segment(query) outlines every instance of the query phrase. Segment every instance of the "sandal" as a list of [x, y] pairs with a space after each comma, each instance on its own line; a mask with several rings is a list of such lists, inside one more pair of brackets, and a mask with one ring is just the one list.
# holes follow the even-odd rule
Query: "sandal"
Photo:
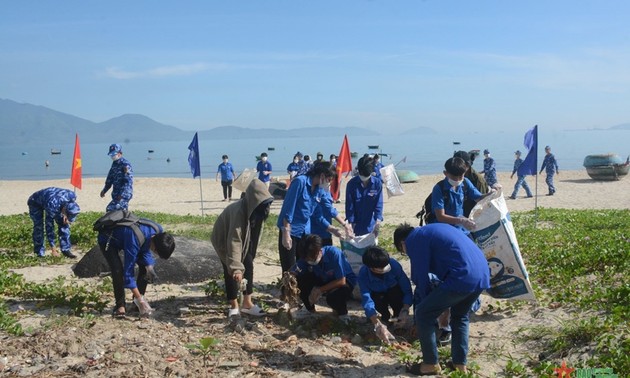
[[124, 311], [120, 311], [119, 309], [115, 308], [112, 313], [112, 317], [116, 319], [125, 319], [126, 317], [126, 312]]
[[255, 305], [250, 308], [242, 308], [239, 310], [243, 313], [254, 316], [262, 316], [266, 315], [266, 312], [256, 305]]

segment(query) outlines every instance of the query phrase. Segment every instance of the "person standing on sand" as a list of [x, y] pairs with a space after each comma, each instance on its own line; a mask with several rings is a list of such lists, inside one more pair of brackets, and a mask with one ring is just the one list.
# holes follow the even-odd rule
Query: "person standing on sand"
[[490, 155], [488, 148], [483, 151], [484, 157], [484, 170], [479, 173], [483, 173], [488, 186], [492, 187], [496, 186], [498, 182], [496, 174], [496, 165], [494, 159]]
[[32, 237], [34, 248], [34, 253], [39, 257], [45, 257], [44, 237], [44, 213], [45, 215], [45, 231], [48, 242], [51, 247], [53, 256], [59, 256], [55, 244], [54, 221], [58, 226], [59, 242], [62, 254], [69, 258], [77, 258], [70, 250], [71, 249], [70, 234], [70, 223], [74, 222], [77, 216], [80, 212], [80, 208], [76, 202], [76, 196], [73, 191], [65, 189], [53, 187], [49, 187], [38, 191], [32, 194], [28, 199], [27, 204], [29, 208], [29, 215], [33, 223], [33, 228]]
[[110, 188], [112, 188], [111, 196], [113, 200], [106, 206], [106, 211], [110, 211], [122, 209], [127, 211], [129, 202], [133, 196], [133, 172], [132, 167], [128, 160], [123, 157], [122, 148], [118, 143], [110, 145], [108, 154], [113, 161], [105, 182], [105, 185], [100, 194], [102, 199]]
[[[517, 180], [514, 186], [514, 190], [509, 199], [515, 199], [521, 186], [522, 185], [526, 192], [528, 198], [534, 197], [532, 193], [529, 186], [525, 180], [525, 176], [518, 174], [517, 176]], [[517, 173], [520, 166], [523, 162], [521, 158], [521, 153], [518, 149], [515, 153], [515, 160], [514, 164], [513, 171], [510, 177], [512, 179], [515, 173]]]
[[272, 166], [270, 162], [268, 162], [268, 155], [264, 151], [261, 155], [261, 159], [258, 163], [256, 169], [258, 173], [258, 179], [261, 181], [269, 188], [270, 184], [270, 176], [272, 172]]
[[[488, 194], [489, 188], [483, 176], [479, 173], [472, 167], [474, 154], [461, 150], [454, 153], [453, 157], [458, 157], [465, 161], [467, 168], [466, 172], [463, 176], [468, 179], [478, 191], [482, 194]], [[472, 209], [476, 205], [476, 201], [466, 197], [464, 200], [464, 211], [463, 216], [468, 217]]]
[[218, 170], [216, 176], [216, 180], [218, 181], [220, 175], [221, 178], [221, 183], [223, 190], [223, 201], [231, 201], [232, 193], [232, 185], [235, 175], [234, 168], [230, 162], [229, 164], [228, 155], [222, 155], [222, 163], [218, 165]]
[[[474, 242], [461, 232], [445, 224], [434, 223], [421, 227], [413, 227], [407, 224], [403, 224], [397, 227], [394, 233], [394, 245], [397, 250], [409, 255], [411, 266], [411, 280], [415, 284], [414, 301], [414, 316], [421, 348], [423, 361], [407, 366], [407, 371], [416, 375], [437, 375], [442, 371], [438, 359], [437, 340], [437, 319], [446, 309], [451, 308], [452, 341], [451, 346], [451, 356], [454, 369], [461, 372], [467, 372], [467, 362], [469, 327], [469, 311], [483, 290], [491, 288], [488, 265], [484, 254]], [[441, 283], [432, 289], [428, 273], [434, 274]]]
[[[246, 189], [244, 197], [226, 207], [216, 220], [211, 237], [211, 242], [222, 263], [225, 283], [225, 291], [230, 307], [227, 317], [238, 316], [243, 313], [255, 316], [261, 316], [265, 314], [263, 310], [252, 302], [254, 265], [258, 244], [262, 234], [263, 224], [268, 215], [273, 198], [264, 184], [259, 180], [252, 180]], [[242, 307], [239, 308], [238, 293], [243, 282], [245, 282]]]
[[383, 217], [383, 194], [382, 181], [373, 175], [374, 171], [374, 162], [373, 158], [366, 154], [359, 161], [357, 165], [358, 175], [349, 180], [346, 186], [346, 200], [345, 207], [347, 220], [351, 224], [356, 235], [363, 235], [374, 233], [377, 238]]
[[551, 147], [547, 145], [545, 149], [546, 154], [541, 167], [539, 174], [544, 170], [546, 171], [546, 183], [548, 186], [549, 191], [547, 195], [551, 196], [555, 194], [556, 190], [553, 179], [555, 174], [559, 174], [559, 170], [557, 162], [554, 155], [551, 152]]

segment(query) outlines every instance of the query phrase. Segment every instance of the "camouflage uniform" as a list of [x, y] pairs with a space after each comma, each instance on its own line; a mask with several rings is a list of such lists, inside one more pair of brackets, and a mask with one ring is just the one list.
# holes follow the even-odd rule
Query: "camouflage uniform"
[[62, 213], [62, 209], [66, 206], [66, 212], [70, 221], [73, 221], [80, 208], [76, 204], [76, 194], [70, 190], [53, 187], [49, 187], [36, 192], [30, 196], [27, 202], [29, 209], [29, 214], [33, 222], [33, 231], [32, 236], [34, 247], [34, 253], [39, 256], [45, 256], [45, 251], [43, 235], [44, 233], [44, 212], [46, 216], [45, 227], [46, 235], [48, 242], [51, 247], [55, 247], [54, 221], [58, 226], [59, 243], [62, 252], [69, 252], [71, 247], [70, 238], [70, 228], [69, 224], [64, 224]]
[[112, 194], [111, 192], [112, 201], [107, 206], [106, 211], [110, 211], [120, 209], [128, 209], [128, 204], [133, 195], [133, 174], [132, 167], [128, 160], [122, 157], [113, 162], [106, 179], [105, 185], [101, 193], [104, 194], [112, 187]]

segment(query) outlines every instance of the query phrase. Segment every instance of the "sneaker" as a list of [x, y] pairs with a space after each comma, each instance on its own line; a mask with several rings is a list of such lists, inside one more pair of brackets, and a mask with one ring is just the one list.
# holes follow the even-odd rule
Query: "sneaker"
[[294, 310], [289, 312], [292, 318], [295, 319], [302, 319], [310, 317], [316, 312], [314, 308], [312, 311], [308, 310], [305, 306], [303, 306], [296, 310]]
[[235, 309], [229, 309], [228, 314], [228, 318], [237, 317], [241, 316], [240, 315], [240, 310], [237, 308], [233, 308]]
[[527, 195], [527, 198], [531, 198], [534, 196], [532, 195]]
[[447, 331], [441, 330], [441, 332], [439, 338], [439, 342], [440, 346], [445, 346], [449, 344], [450, 344], [452, 337], [451, 331]]
[[517, 198], [514, 196], [510, 196], [507, 198], [514, 200]]

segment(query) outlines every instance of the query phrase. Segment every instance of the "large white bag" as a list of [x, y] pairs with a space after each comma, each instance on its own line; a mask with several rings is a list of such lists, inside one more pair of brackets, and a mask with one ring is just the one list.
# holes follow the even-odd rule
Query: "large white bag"
[[[354, 273], [357, 275], [363, 264], [362, 261], [362, 257], [368, 247], [378, 244], [378, 240], [373, 232], [365, 235], [355, 236], [354, 238], [345, 240], [341, 238], [341, 247]], [[353, 291], [353, 298], [361, 298], [359, 285], [356, 285]]]
[[393, 164], [390, 164], [380, 169], [381, 176], [384, 184], [385, 184], [389, 198], [393, 196], [399, 196], [404, 194], [402, 187]]
[[245, 193], [247, 187], [253, 179], [257, 178], [257, 171], [254, 169], [250, 169], [246, 168], [233, 182], [233, 187]]
[[495, 298], [515, 300], [535, 300], [535, 296], [531, 286], [526, 268], [522, 259], [514, 229], [509, 214], [501, 189], [495, 193], [483, 199], [472, 209], [469, 218], [477, 224], [473, 233], [477, 243], [484, 253], [489, 265], [491, 289], [487, 290], [488, 294]]

